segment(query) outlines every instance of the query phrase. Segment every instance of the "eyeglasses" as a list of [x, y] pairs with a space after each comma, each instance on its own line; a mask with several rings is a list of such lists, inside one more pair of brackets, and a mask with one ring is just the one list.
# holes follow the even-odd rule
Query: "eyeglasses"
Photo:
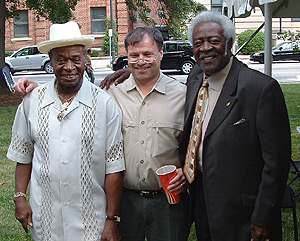
[[143, 58], [139, 58], [131, 56], [128, 57], [129, 63], [131, 64], [135, 64], [139, 62], [139, 61], [143, 61], [145, 64], [149, 64], [152, 63], [157, 60], [158, 57], [160, 53], [159, 52], [156, 56], [152, 55], [146, 56]]

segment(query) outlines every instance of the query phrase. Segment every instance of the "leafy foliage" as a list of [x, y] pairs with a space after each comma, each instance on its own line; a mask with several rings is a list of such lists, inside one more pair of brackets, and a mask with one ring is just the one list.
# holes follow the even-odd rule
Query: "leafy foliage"
[[[258, 32], [252, 40], [246, 45], [244, 47], [241, 51], [243, 54], [251, 54], [255, 52], [260, 51], [264, 49], [264, 33], [262, 32]], [[247, 30], [239, 34], [237, 39], [238, 45], [239, 47], [243, 45], [255, 31], [256, 30], [250, 29]]]
[[74, 11], [77, 4], [78, 0], [42, 0], [37, 1], [35, 0], [26, 0], [26, 3], [29, 8], [30, 9], [35, 11], [38, 17], [39, 16], [44, 17], [49, 20], [53, 23], [64, 23], [70, 21], [73, 17], [73, 15], [71, 11], [72, 10]]
[[[287, 41], [294, 41], [292, 42], [299, 41], [300, 39], [300, 30], [296, 30], [296, 32], [293, 32], [289, 30], [288, 31], [284, 31], [283, 34], [277, 36], [277, 39]], [[299, 45], [297, 44], [293, 44], [293, 50], [295, 51], [299, 51], [300, 49], [299, 50]]]
[[10, 56], [14, 53], [12, 52], [5, 52], [5, 57]]
[[18, 0], [7, 0], [5, 1], [6, 3], [5, 16], [6, 18], [10, 18], [15, 16], [18, 17], [18, 15], [19, 15], [17, 10], [21, 8], [26, 6], [25, 3], [25, 2]]
[[73, 17], [72, 10], [74, 11], [77, 4], [78, 0], [38, 0], [40, 1], [32, 0], [27, 0], [23, 1], [19, 0], [7, 0], [6, 9], [6, 18], [18, 17], [18, 9], [25, 7], [29, 8], [31, 10], [35, 11], [37, 18], [43, 17], [52, 22], [53, 23], [64, 23], [70, 21]]
[[[101, 49], [105, 56], [109, 56], [110, 52], [109, 33], [109, 29], [111, 29], [111, 20], [109, 19], [107, 19], [107, 27], [105, 32], [105, 36], [103, 38], [103, 43]], [[116, 31], [116, 23], [114, 20], [114, 40], [115, 52], [116, 56], [118, 52], [118, 33]]]
[[99, 55], [99, 51], [97, 50], [95, 50], [93, 49], [91, 57], [98, 57]]
[[[207, 10], [205, 6], [193, 0], [159, 0], [161, 1], [153, 0], [126, 0], [126, 3], [130, 11], [130, 19], [133, 23], [137, 21], [135, 13], [138, 12], [139, 17], [143, 23], [150, 26], [161, 25], [166, 25], [169, 29], [170, 33], [176, 38], [186, 39], [187, 25], [191, 20], [194, 17], [201, 11]], [[161, 18], [158, 19], [158, 23], [148, 16], [150, 12], [151, 14], [151, 10], [157, 16], [159, 15]], [[163, 10], [164, 14], [158, 12], [158, 10]]]

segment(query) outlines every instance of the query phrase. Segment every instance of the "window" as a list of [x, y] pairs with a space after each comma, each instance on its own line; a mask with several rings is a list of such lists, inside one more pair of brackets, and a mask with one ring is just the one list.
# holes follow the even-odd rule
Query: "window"
[[[147, 18], [151, 18], [151, 10], [149, 9], [145, 9], [147, 10], [144, 10], [145, 17]], [[136, 15], [137, 19], [140, 19], [140, 12], [138, 11], [136, 11]]]
[[177, 44], [176, 43], [174, 44], [167, 44], [166, 47], [166, 52], [172, 52], [177, 51]]
[[16, 38], [29, 37], [29, 32], [28, 15], [28, 11], [26, 10], [21, 10], [19, 11], [18, 12], [19, 16], [14, 17], [14, 37]]
[[282, 45], [282, 50], [286, 50], [291, 49], [293, 48], [293, 44], [291, 43], [286, 43]]
[[94, 7], [96, 8], [91, 8], [91, 33], [94, 34], [102, 34], [105, 32], [106, 28], [106, 8], [104, 7]]
[[27, 56], [31, 54], [30, 51], [32, 49], [28, 48], [24, 48], [26, 49], [23, 49], [19, 51], [15, 54], [15, 57], [22, 56]]
[[223, 0], [211, 0], [211, 10], [218, 11], [221, 13], [222, 13], [222, 6]]
[[147, 18], [151, 18], [151, 10], [148, 8], [145, 12], [145, 14]]
[[166, 18], [165, 15], [165, 11], [163, 9], [159, 9], [157, 10], [158, 18], [159, 19], [165, 19]]
[[32, 55], [41, 54], [37, 48], [38, 47], [33, 47], [32, 50]]
[[294, 22], [300, 22], [300, 18], [292, 18], [291, 21]]

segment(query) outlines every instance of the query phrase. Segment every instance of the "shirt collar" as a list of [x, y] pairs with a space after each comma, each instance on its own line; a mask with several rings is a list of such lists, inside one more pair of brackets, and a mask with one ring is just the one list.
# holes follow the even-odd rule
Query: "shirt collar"
[[233, 57], [231, 57], [229, 62], [228, 63], [223, 69], [218, 72], [213, 74], [210, 76], [206, 76], [204, 72], [204, 74], [203, 77], [207, 79], [209, 84], [209, 87], [217, 91], [221, 89], [225, 82], [227, 76], [231, 68], [233, 60]]
[[[160, 93], [165, 94], [166, 92], [166, 82], [165, 82], [163, 77], [165, 76], [160, 69], [160, 74], [158, 79], [157, 81], [150, 92], [150, 93], [154, 90], [155, 90]], [[132, 73], [127, 81], [127, 85], [126, 88], [127, 92], [131, 91], [131, 90], [135, 89], [139, 90], [139, 88], [135, 80], [134, 79]]]
[[[81, 102], [81, 103], [90, 107], [92, 106], [92, 102], [91, 89], [90, 91], [91, 86], [86, 82], [88, 81], [85, 77], [82, 84], [82, 85], [80, 89], [74, 99], [73, 102]], [[42, 108], [43, 108], [55, 102], [58, 104], [59, 99], [57, 93], [55, 86], [55, 83], [56, 79], [54, 78], [55, 79], [51, 80], [47, 86], [46, 92], [45, 93], [45, 97], [42, 102], [41, 107]], [[43, 88], [42, 85], [41, 88]]]

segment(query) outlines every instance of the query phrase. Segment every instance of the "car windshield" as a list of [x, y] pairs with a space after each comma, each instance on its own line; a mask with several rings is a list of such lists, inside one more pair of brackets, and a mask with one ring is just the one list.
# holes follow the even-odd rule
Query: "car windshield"
[[292, 42], [282, 42], [284, 43], [280, 43], [275, 46], [272, 48], [273, 50], [284, 49], [292, 49], [293, 47], [293, 46]]

